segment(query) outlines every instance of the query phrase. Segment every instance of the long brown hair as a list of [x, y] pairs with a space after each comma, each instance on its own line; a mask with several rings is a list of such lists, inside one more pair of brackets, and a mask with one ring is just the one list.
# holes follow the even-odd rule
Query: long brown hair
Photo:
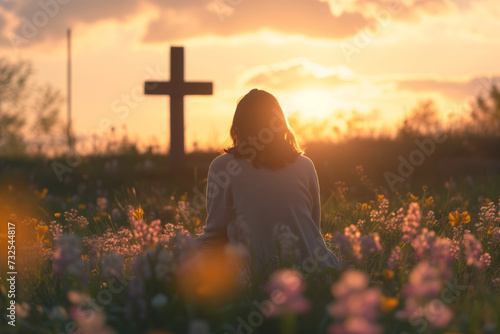
[[297, 142], [294, 134], [288, 123], [285, 115], [276, 98], [271, 94], [265, 91], [257, 89], [253, 89], [239, 100], [233, 119], [230, 134], [233, 143], [230, 147], [223, 149], [227, 153], [231, 153], [238, 159], [242, 158], [251, 160], [253, 164], [256, 168], [262, 167], [274, 169], [285, 167], [287, 163], [295, 161], [296, 157], [303, 153]]

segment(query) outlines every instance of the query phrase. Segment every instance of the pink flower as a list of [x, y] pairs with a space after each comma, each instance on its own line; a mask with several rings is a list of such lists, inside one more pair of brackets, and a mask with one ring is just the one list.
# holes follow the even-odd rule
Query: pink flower
[[135, 238], [141, 242], [143, 247], [146, 247], [155, 244], [159, 241], [159, 236], [161, 229], [161, 220], [155, 220], [148, 224], [145, 220], [141, 218], [142, 219], [133, 219], [132, 221], [134, 238]]
[[310, 308], [310, 304], [308, 300], [303, 297], [302, 293], [305, 289], [305, 284], [300, 273], [294, 270], [288, 269], [276, 271], [271, 275], [270, 279], [263, 288], [270, 294], [270, 300], [276, 307], [270, 312], [270, 316], [279, 316], [285, 313], [291, 312], [292, 313], [306, 313]]
[[409, 280], [407, 285], [403, 289], [405, 295], [410, 296], [418, 296], [422, 297], [433, 298], [438, 296], [441, 289], [442, 284], [440, 275], [438, 269], [432, 266], [427, 262], [421, 262], [413, 269], [409, 276]]
[[427, 320], [435, 327], [442, 328], [449, 324], [453, 317], [453, 312], [442, 302], [438, 299], [434, 299], [434, 300], [426, 304], [424, 308], [424, 314]]
[[485, 254], [481, 255], [479, 261], [481, 262], [481, 266], [484, 267], [489, 267], [491, 264], [491, 255], [488, 253], [483, 253]]
[[378, 334], [383, 332], [380, 326], [369, 321], [363, 318], [357, 317], [349, 317], [342, 325], [338, 324], [331, 325], [328, 329], [328, 334]]
[[451, 272], [450, 265], [455, 258], [453, 254], [453, 243], [450, 239], [446, 238], [437, 238], [433, 244], [430, 249], [430, 264], [436, 266], [441, 270], [443, 279], [451, 279]]
[[342, 252], [346, 253], [350, 253], [353, 258], [357, 261], [361, 260], [362, 256], [361, 251], [362, 251], [361, 244], [361, 234], [359, 230], [355, 225], [351, 224], [350, 226], [344, 228], [344, 234], [339, 233], [339, 232], [335, 234], [334, 239], [334, 243], [339, 247], [340, 247]]
[[415, 202], [410, 204], [410, 205], [406, 216], [403, 221], [401, 225], [401, 230], [403, 234], [401, 240], [401, 241], [406, 242], [412, 239], [418, 232], [420, 228], [421, 212], [419, 205]]
[[401, 319], [410, 319], [413, 321], [424, 318], [435, 327], [445, 327], [451, 320], [453, 315], [450, 309], [439, 300], [442, 283], [440, 271], [435, 267], [426, 262], [420, 262], [412, 271], [409, 276], [409, 282], [403, 287], [402, 294], [406, 297], [405, 304], [405, 309], [396, 313], [396, 316]]
[[411, 242], [411, 244], [415, 251], [415, 256], [420, 260], [424, 257], [424, 253], [428, 251], [430, 249], [434, 242], [435, 238], [435, 233], [434, 231], [430, 231], [426, 228], [423, 228], [420, 234], [417, 235]]
[[379, 313], [380, 299], [381, 298], [379, 290], [372, 288], [368, 288], [368, 277], [365, 273], [354, 270], [349, 270], [343, 273], [339, 281], [332, 286], [332, 295], [336, 298], [329, 308], [330, 315], [334, 318], [335, 323], [330, 326], [328, 330], [329, 333], [381, 333], [382, 329], [376, 322]]
[[482, 267], [483, 263], [479, 260], [482, 252], [482, 247], [480, 241], [476, 239], [476, 237], [470, 233], [465, 233], [463, 237], [463, 242], [465, 249], [465, 258], [467, 265], [471, 266], [472, 265], [478, 268]]
[[397, 212], [396, 213], [392, 212], [389, 216], [385, 223], [385, 229], [389, 231], [394, 231], [400, 228], [400, 225], [402, 225], [405, 216], [403, 208], [399, 208]]

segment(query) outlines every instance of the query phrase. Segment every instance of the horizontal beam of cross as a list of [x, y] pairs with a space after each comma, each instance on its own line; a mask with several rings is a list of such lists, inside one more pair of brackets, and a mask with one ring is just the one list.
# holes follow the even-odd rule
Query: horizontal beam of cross
[[145, 94], [152, 95], [207, 95], [213, 95], [213, 84], [210, 82], [178, 82], [152, 81], [145, 81]]

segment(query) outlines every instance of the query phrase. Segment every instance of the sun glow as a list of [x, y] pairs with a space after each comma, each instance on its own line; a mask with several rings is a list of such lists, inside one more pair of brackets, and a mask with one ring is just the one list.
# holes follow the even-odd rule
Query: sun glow
[[285, 109], [290, 112], [297, 112], [305, 119], [312, 119], [310, 118], [322, 119], [330, 117], [335, 110], [349, 110], [349, 103], [341, 100], [335, 96], [334, 92], [318, 89], [312, 89], [310, 90], [306, 90], [300, 91], [290, 96], [290, 99], [285, 99], [290, 102], [285, 104]]

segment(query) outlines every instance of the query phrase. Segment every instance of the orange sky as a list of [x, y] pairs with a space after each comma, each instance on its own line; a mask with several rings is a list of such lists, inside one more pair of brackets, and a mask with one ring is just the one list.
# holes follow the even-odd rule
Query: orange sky
[[196, 139], [202, 148], [221, 146], [226, 139], [237, 99], [254, 87], [266, 89], [277, 96], [286, 112], [305, 120], [325, 118], [342, 129], [348, 119], [364, 120], [366, 126], [389, 129], [416, 105], [419, 100], [432, 98], [445, 113], [500, 78], [498, 63], [500, 56], [500, 2], [496, 0], [251, 0], [193, 0], [189, 1], [129, 0], [86, 1], [80, 0], [4, 0], [0, 5], [0, 54], [12, 59], [19, 58], [32, 60], [38, 81], [51, 83], [65, 92], [65, 34], [68, 27], [73, 28], [73, 107], [75, 131], [81, 139], [110, 125], [120, 129], [125, 124], [130, 136], [149, 143], [155, 138], [162, 146], [168, 142], [168, 98], [133, 94], [142, 89], [144, 79], [169, 79], [169, 45], [185, 45], [186, 79], [192, 81], [214, 81], [214, 96], [186, 97], [186, 143], [188, 151]]

